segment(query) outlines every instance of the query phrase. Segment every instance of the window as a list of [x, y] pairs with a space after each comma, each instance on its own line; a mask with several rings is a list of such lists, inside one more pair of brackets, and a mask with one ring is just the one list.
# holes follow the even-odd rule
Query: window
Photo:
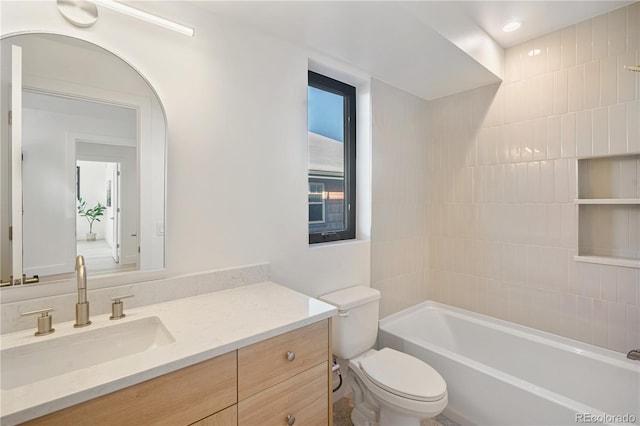
[[319, 183], [309, 182], [309, 195], [308, 199], [309, 207], [309, 223], [312, 224], [325, 223], [324, 183]]
[[355, 116], [356, 112], [355, 87], [316, 73], [309, 71], [308, 76], [308, 144], [309, 152], [308, 175], [309, 243], [316, 243], [349, 239], [355, 239], [356, 195], [356, 160], [355, 155], [356, 129]]

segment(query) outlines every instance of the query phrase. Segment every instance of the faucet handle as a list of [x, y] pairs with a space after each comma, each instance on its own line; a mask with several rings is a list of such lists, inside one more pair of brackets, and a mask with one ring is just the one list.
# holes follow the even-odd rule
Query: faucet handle
[[135, 296], [132, 294], [125, 295], [112, 297], [111, 296], [112, 304], [112, 316], [110, 316], [110, 320], [115, 320], [123, 318], [126, 316], [123, 311], [123, 306], [122, 299], [130, 298]]
[[52, 326], [52, 317], [48, 314], [54, 310], [50, 307], [48, 308], [21, 313], [22, 316], [37, 314], [42, 314], [37, 320], [37, 331], [33, 334], [36, 336], [40, 336], [50, 334], [56, 330]]

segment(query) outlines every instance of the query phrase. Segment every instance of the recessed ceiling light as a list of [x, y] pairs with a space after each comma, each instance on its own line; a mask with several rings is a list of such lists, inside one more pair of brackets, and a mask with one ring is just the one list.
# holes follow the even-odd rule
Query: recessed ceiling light
[[541, 50], [539, 49], [533, 49], [528, 52], [528, 56], [532, 56], [531, 57], [539, 55], [541, 52]]
[[503, 31], [506, 32], [511, 32], [516, 30], [520, 28], [521, 26], [521, 22], [519, 21], [513, 21], [508, 23], [503, 27]]

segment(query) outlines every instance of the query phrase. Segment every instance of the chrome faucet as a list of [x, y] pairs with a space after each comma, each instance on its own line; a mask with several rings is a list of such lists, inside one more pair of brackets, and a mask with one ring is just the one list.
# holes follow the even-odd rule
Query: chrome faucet
[[635, 350], [630, 350], [627, 355], [627, 358], [632, 360], [639, 361], [640, 361], [640, 349], [633, 349]]
[[82, 255], [77, 255], [76, 260], [75, 269], [77, 273], [77, 279], [78, 301], [76, 305], [76, 321], [74, 325], [76, 328], [90, 325], [92, 323], [89, 319], [89, 303], [87, 299], [86, 270], [84, 258]]

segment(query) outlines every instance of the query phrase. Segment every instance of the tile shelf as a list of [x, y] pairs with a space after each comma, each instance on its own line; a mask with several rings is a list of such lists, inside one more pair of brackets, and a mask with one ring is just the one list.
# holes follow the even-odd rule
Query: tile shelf
[[[627, 154], [629, 155], [610, 156], [578, 159], [577, 170], [577, 197], [573, 202], [577, 206], [578, 220], [578, 254], [574, 257], [574, 261], [640, 269], [640, 240], [636, 235], [640, 220], [640, 154]], [[615, 252], [631, 256], [624, 257], [607, 254]]]
[[600, 199], [592, 198], [588, 198], [584, 199], [574, 199], [575, 204], [603, 205], [640, 205], [640, 198], [598, 198]]
[[574, 260], [578, 262], [591, 263], [609, 265], [627, 267], [636, 268], [640, 268], [640, 260], [633, 259], [629, 258], [625, 258], [609, 256], [602, 256], [580, 255], [574, 256]]

